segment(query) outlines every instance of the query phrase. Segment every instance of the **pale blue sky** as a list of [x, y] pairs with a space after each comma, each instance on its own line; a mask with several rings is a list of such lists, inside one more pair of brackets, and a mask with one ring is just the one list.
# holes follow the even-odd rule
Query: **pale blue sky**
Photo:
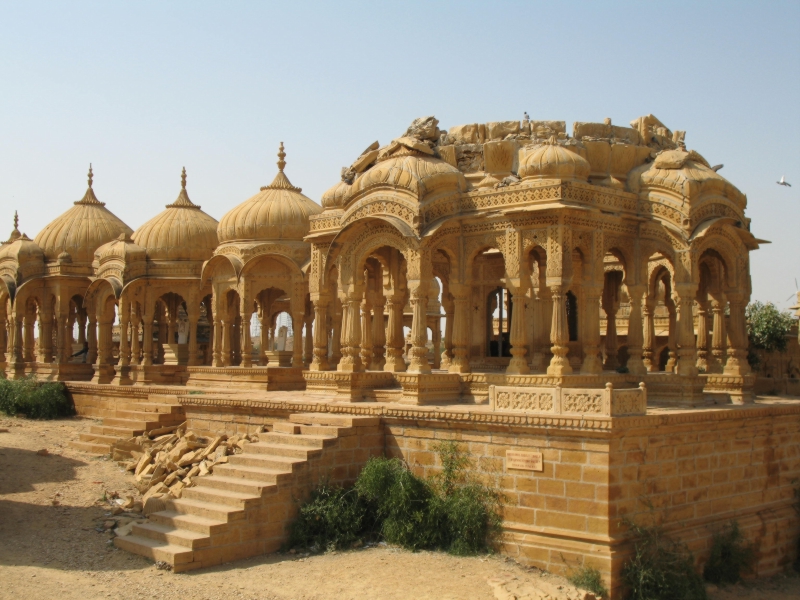
[[[134, 230], [178, 196], [180, 167], [188, 168], [190, 197], [217, 219], [273, 179], [278, 142], [286, 142], [289, 178], [314, 200], [338, 180], [339, 170], [377, 138], [382, 144], [401, 134], [413, 118], [434, 113], [443, 126], [520, 118], [525, 110], [534, 118], [573, 121], [598, 121], [610, 116], [618, 125], [652, 112], [670, 128], [687, 130], [686, 143], [713, 163], [725, 163], [721, 173], [748, 195], [753, 234], [774, 241], [752, 254], [753, 297], [787, 307], [800, 268], [800, 2], [334, 2], [95, 2], [0, 2], [0, 238], [10, 231], [14, 208], [20, 211], [21, 229], [32, 236], [84, 194], [88, 162], [94, 163], [96, 194]], [[783, 174], [796, 187], [786, 188], [774, 184]]]

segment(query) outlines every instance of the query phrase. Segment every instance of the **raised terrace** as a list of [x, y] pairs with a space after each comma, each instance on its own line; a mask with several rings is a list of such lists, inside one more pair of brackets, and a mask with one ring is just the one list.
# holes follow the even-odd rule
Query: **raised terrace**
[[563, 572], [565, 560], [597, 566], [614, 589], [631, 544], [620, 518], [660, 519], [703, 557], [714, 528], [735, 518], [759, 548], [758, 575], [776, 573], [795, 557], [797, 528], [792, 482], [800, 476], [800, 401], [757, 397], [747, 357], [745, 309], [751, 296], [749, 253], [764, 243], [751, 234], [745, 196], [686, 141], [650, 114], [624, 127], [606, 123], [575, 123], [570, 135], [561, 121], [508, 121], [440, 128], [435, 117], [417, 118], [401, 136], [384, 145], [374, 142], [341, 172], [340, 180], [316, 204], [288, 180], [283, 143], [274, 180], [217, 221], [189, 199], [185, 171], [177, 199], [134, 232], [113, 215], [89, 186], [83, 198], [31, 240], [17, 226], [0, 249], [0, 367], [8, 377], [34, 376], [66, 382], [80, 414], [105, 420], [75, 444], [90, 452], [107, 453], [117, 442], [182, 423], [201, 435], [260, 433], [259, 441], [190, 486], [160, 494], [164, 507], [117, 545], [186, 570], [275, 550], [284, 540], [297, 503], [324, 475], [344, 484], [353, 480], [370, 455], [399, 456], [420, 472], [438, 469], [431, 444], [439, 439], [457, 439], [472, 453], [480, 473], [505, 493], [503, 551], [529, 564]]

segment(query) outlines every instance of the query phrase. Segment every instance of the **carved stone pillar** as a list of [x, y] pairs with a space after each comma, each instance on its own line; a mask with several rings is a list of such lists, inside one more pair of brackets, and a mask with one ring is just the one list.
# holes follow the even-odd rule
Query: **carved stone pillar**
[[359, 289], [349, 292], [343, 304], [342, 345], [342, 357], [337, 367], [339, 372], [360, 372], [364, 370], [360, 356], [361, 330], [361, 321], [360, 314], [361, 294]]
[[372, 328], [372, 334], [373, 350], [371, 370], [383, 371], [386, 361], [385, 357], [386, 349], [386, 327], [385, 314], [386, 298], [382, 293], [378, 293], [373, 307]]
[[616, 282], [615, 277], [606, 275], [606, 284], [602, 298], [602, 307], [606, 314], [605, 359], [603, 366], [604, 370], [615, 370], [619, 367], [618, 354], [618, 341], [616, 325], [616, 315], [619, 307], [617, 295]]
[[298, 311], [292, 315], [293, 335], [293, 345], [292, 366], [294, 367], [303, 368], [303, 341], [302, 337], [304, 318], [304, 312]]
[[712, 323], [711, 356], [708, 357], [708, 373], [723, 373], [723, 368], [726, 361], [726, 348], [727, 336], [724, 309], [725, 302], [724, 299], [713, 299], [711, 303]]
[[707, 300], [699, 299], [697, 301], [698, 310], [697, 313], [697, 364], [698, 372], [710, 373], [713, 368], [713, 359], [709, 350], [710, 342], [708, 334], [709, 327], [708, 320], [709, 304]]
[[448, 372], [453, 373], [471, 373], [469, 358], [469, 306], [470, 290], [468, 286], [463, 284], [451, 284], [451, 292], [454, 296], [453, 305], [452, 349], [453, 355]]
[[308, 370], [315, 371], [324, 371], [329, 369], [328, 354], [327, 306], [327, 299], [323, 298], [313, 300], [314, 313], [313, 330], [313, 357]]
[[23, 349], [23, 334], [24, 316], [15, 315], [12, 319], [12, 334], [13, 334], [11, 362], [17, 364], [22, 364], [24, 360]]
[[8, 322], [7, 317], [5, 313], [0, 313], [0, 364], [6, 363], [8, 348], [7, 346], [8, 342], [8, 337], [7, 332]]
[[630, 285], [628, 289], [630, 305], [630, 312], [628, 326], [627, 344], [629, 357], [627, 364], [628, 371], [633, 374], [640, 375], [646, 373], [647, 369], [643, 361], [643, 333], [642, 310], [642, 301], [646, 288], [643, 286], [636, 286]]
[[440, 368], [444, 370], [449, 370], [453, 356], [453, 343], [452, 339], [453, 333], [454, 301], [451, 299], [443, 297], [442, 305], [445, 311], [445, 327], [443, 345], [443, 349], [440, 360]]
[[428, 360], [427, 337], [427, 283], [420, 281], [409, 281], [410, 303], [412, 311], [412, 315], [410, 360], [408, 372], [413, 373], [431, 373], [431, 368]]
[[550, 292], [545, 283], [543, 278], [541, 278], [539, 287], [536, 293], [534, 323], [534, 346], [531, 359], [531, 369], [536, 372], [544, 372], [546, 369], [546, 360], [547, 350], [550, 345], [550, 336], [552, 316], [552, 300]]
[[441, 369], [441, 353], [440, 351], [442, 338], [441, 331], [441, 320], [437, 319], [435, 325], [432, 329], [433, 357], [433, 363], [432, 365], [433, 369]]
[[154, 315], [151, 313], [146, 313], [143, 315], [142, 340], [142, 366], [152, 366], [154, 361], [154, 342], [153, 333]]
[[87, 363], [94, 364], [96, 363], [98, 351], [97, 346], [97, 322], [95, 314], [93, 312], [88, 315], [87, 335], [88, 346]]
[[231, 366], [240, 365], [242, 358], [242, 318], [240, 314], [236, 314], [233, 318], [231, 324], [230, 340], [231, 350]]
[[200, 308], [195, 299], [190, 299], [191, 306], [187, 306], [188, 348], [188, 366], [197, 366], [203, 361], [199, 355], [197, 335], [200, 312]]
[[314, 313], [312, 309], [306, 316], [305, 325], [304, 345], [303, 352], [303, 362], [304, 368], [308, 368], [313, 360], [314, 336], [313, 329]]
[[230, 317], [220, 320], [221, 336], [221, 366], [226, 367], [230, 367], [232, 364], [232, 352], [231, 345], [232, 325]]
[[79, 310], [77, 315], [78, 325], [78, 339], [77, 341], [81, 346], [83, 348], [86, 342], [86, 331], [87, 315], [85, 309]]
[[552, 317], [550, 333], [551, 349], [553, 356], [547, 370], [547, 374], [553, 376], [560, 376], [572, 374], [573, 370], [567, 358], [569, 334], [566, 310], [566, 286], [561, 284], [548, 285], [552, 299]]
[[261, 328], [260, 333], [260, 341], [259, 364], [261, 366], [267, 366], [269, 361], [267, 354], [271, 349], [269, 344], [270, 334], [269, 314], [267, 308], [262, 304], [259, 309], [258, 316]]
[[333, 311], [331, 320], [332, 324], [331, 331], [331, 345], [330, 368], [337, 367], [342, 357], [341, 346], [343, 319], [343, 311], [340, 300], [337, 298], [332, 299], [332, 309]]
[[384, 367], [384, 371], [391, 372], [405, 372], [407, 367], [403, 358], [404, 339], [403, 332], [403, 304], [401, 294], [396, 293], [387, 299], [388, 311], [388, 318], [386, 350], [386, 361]]
[[648, 372], [658, 371], [658, 358], [655, 354], [654, 346], [656, 337], [655, 334], [655, 320], [654, 322], [655, 302], [649, 295], [643, 305], [643, 348], [642, 352], [643, 358], [643, 364]]
[[129, 366], [131, 358], [131, 353], [129, 340], [130, 308], [127, 300], [123, 298], [120, 299], [119, 326], [120, 343], [119, 350], [119, 366]]
[[727, 292], [730, 308], [730, 321], [727, 333], [728, 342], [727, 359], [723, 372], [727, 375], [738, 376], [747, 375], [752, 371], [747, 361], [747, 338], [745, 314], [746, 300], [744, 294]]
[[52, 340], [52, 327], [53, 316], [51, 310], [44, 309], [39, 312], [39, 321], [38, 319], [39, 331], [38, 362], [45, 363], [52, 363], [53, 359]]
[[509, 287], [509, 291], [512, 295], [510, 308], [511, 312], [511, 321], [509, 331], [509, 339], [511, 347], [510, 352], [512, 357], [506, 370], [506, 374], [526, 374], [531, 372], [525, 357], [527, 353], [526, 341], [525, 304], [525, 290], [520, 286]]
[[35, 311], [27, 310], [23, 320], [23, 362], [34, 362], [34, 335]]
[[252, 347], [251, 330], [250, 332], [252, 314], [246, 310], [242, 310], [240, 320], [241, 352], [241, 359], [240, 366], [243, 368], [252, 368]]
[[212, 326], [212, 367], [220, 367], [224, 366], [223, 359], [223, 337], [224, 339], [223, 323], [219, 316], [219, 309], [213, 311]]
[[665, 372], [674, 372], [677, 362], [677, 341], [678, 337], [677, 328], [677, 311], [675, 303], [670, 294], [665, 300], [665, 305], [668, 311], [668, 322], [669, 326], [667, 346], [668, 352], [668, 360], [665, 366]]
[[67, 323], [68, 319], [66, 315], [59, 311], [58, 311], [55, 316], [56, 337], [55, 360], [56, 364], [65, 364], [67, 361], [65, 357], [67, 348], [66, 335]]
[[372, 307], [369, 298], [369, 293], [365, 292], [363, 300], [361, 304], [361, 328], [362, 334], [360, 348], [360, 354], [361, 362], [365, 369], [371, 368], [373, 357], [373, 344], [372, 335], [373, 331], [372, 318]]
[[678, 298], [677, 305], [678, 358], [675, 371], [679, 375], [693, 376], [697, 375], [697, 366], [696, 341], [694, 331], [693, 307], [697, 286], [693, 284], [676, 284], [676, 290]]
[[97, 363], [98, 366], [111, 364], [110, 331], [111, 325], [106, 315], [103, 315], [99, 322], [98, 348]]
[[585, 304], [586, 308], [584, 318], [585, 325], [584, 330], [585, 339], [584, 344], [584, 359], [581, 369], [581, 374], [598, 374], [602, 372], [602, 362], [600, 358], [600, 300], [602, 293], [602, 288], [598, 286], [591, 286], [585, 285], [583, 289], [585, 297]]

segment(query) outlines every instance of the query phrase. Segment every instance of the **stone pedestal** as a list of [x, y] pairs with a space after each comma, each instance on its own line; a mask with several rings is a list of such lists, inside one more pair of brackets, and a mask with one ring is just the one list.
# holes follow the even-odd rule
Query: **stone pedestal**
[[268, 360], [268, 367], [292, 367], [293, 351], [281, 351], [277, 350], [275, 351], [268, 351], [264, 353]]
[[461, 401], [461, 388], [459, 375], [454, 373], [396, 373], [395, 377], [402, 389], [401, 403], [418, 405], [427, 404], [456, 403]]
[[304, 371], [307, 392], [335, 394], [337, 400], [359, 401], [368, 400], [375, 400], [376, 390], [384, 390], [393, 388], [397, 386], [395, 379], [392, 373], [377, 371], [343, 372], [339, 371]]

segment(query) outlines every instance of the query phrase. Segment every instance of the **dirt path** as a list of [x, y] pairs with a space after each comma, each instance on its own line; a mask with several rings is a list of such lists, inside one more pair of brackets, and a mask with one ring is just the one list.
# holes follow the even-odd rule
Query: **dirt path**
[[[306, 557], [288, 554], [264, 556], [201, 571], [178, 575], [156, 569], [152, 563], [114, 548], [108, 532], [98, 532], [109, 515], [108, 504], [100, 501], [105, 491], [134, 495], [133, 478], [109, 460], [97, 459], [65, 447], [93, 422], [81, 419], [41, 422], [0, 418], [0, 599], [63, 600], [179, 598], [183, 600], [246, 599], [271, 600], [428, 599], [525, 600], [542, 598], [544, 590], [553, 591], [552, 600], [562, 600], [571, 596], [563, 578], [519, 566], [500, 557], [459, 558], [440, 553], [414, 553], [383, 546], [363, 550]], [[786, 600], [800, 598], [800, 578], [792, 576], [714, 592], [711, 600]], [[46, 448], [47, 455], [36, 454]]]

